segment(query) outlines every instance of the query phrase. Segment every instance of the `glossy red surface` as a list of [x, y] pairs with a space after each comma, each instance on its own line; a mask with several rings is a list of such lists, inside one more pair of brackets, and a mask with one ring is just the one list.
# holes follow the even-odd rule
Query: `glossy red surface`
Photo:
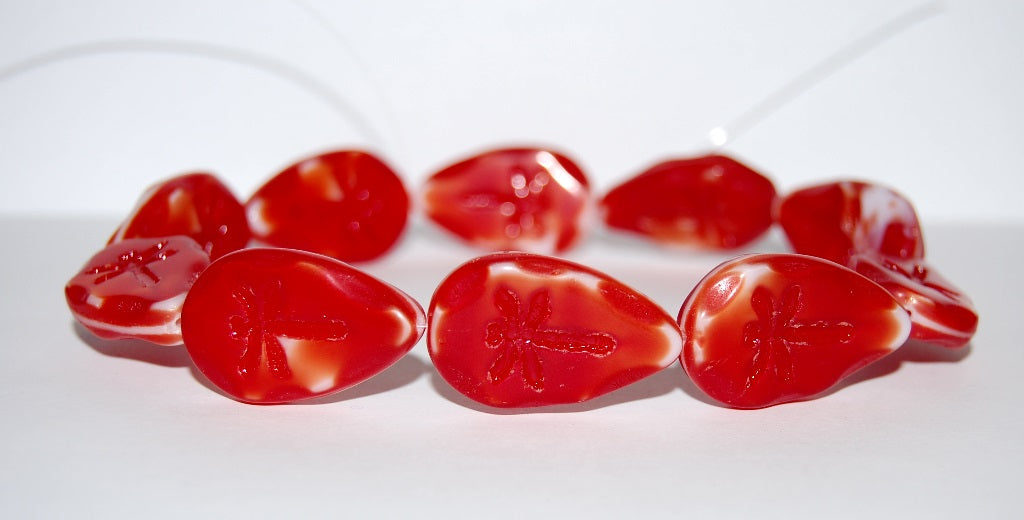
[[223, 257], [209, 266], [189, 292], [182, 311], [182, 331], [186, 347], [196, 366], [209, 380], [233, 398], [250, 403], [283, 403], [332, 393], [356, 384], [391, 366], [415, 345], [426, 326], [422, 308], [403, 292], [335, 259], [297, 250], [257, 248], [239, 251]]
[[851, 261], [851, 268], [878, 283], [892, 294], [901, 305], [909, 311], [912, 323], [910, 338], [951, 348], [961, 347], [967, 344], [973, 336], [978, 326], [978, 316], [970, 299], [922, 260], [903, 260], [872, 255], [855, 255]]
[[303, 160], [284, 169], [256, 191], [245, 205], [254, 237], [268, 245], [305, 250], [326, 255], [348, 262], [370, 261], [381, 256], [394, 246], [405, 229], [410, 209], [408, 194], [402, 182], [392, 169], [374, 155], [360, 151], [335, 151]]
[[243, 207], [227, 187], [213, 175], [205, 173], [192, 173], [171, 178], [149, 188], [143, 196], [132, 213], [111, 237], [109, 243], [132, 238], [159, 237], [177, 235], [186, 235], [198, 242], [214, 259], [246, 246], [250, 238], [250, 234]]
[[678, 317], [685, 341], [681, 358], [685, 370], [694, 383], [714, 399], [734, 408], [758, 408], [810, 398], [823, 392], [851, 373], [886, 355], [904, 343], [910, 331], [910, 317], [884, 289], [860, 275], [834, 263], [803, 255], [765, 254], [742, 257], [720, 265], [701, 280], [684, 302]]
[[65, 297], [74, 317], [84, 326], [99, 337], [111, 339], [136, 338], [162, 345], [173, 345], [182, 343], [180, 324], [181, 308], [186, 293], [210, 262], [208, 255], [194, 240], [184, 236], [127, 239], [107, 246], [87, 261], [85, 265], [65, 286]]
[[743, 246], [760, 237], [773, 223], [772, 211], [777, 191], [771, 181], [748, 167], [728, 157], [711, 155], [689, 159], [666, 161], [656, 165], [609, 191], [602, 200], [604, 219], [608, 227], [629, 231], [659, 242], [713, 249], [729, 249]]
[[793, 192], [782, 200], [777, 211], [777, 217], [795, 252], [824, 258], [849, 266], [850, 255], [860, 253], [876, 254], [905, 259], [918, 259], [924, 257], [924, 242], [916, 213], [908, 200], [890, 189], [869, 183], [853, 181], [842, 181], [813, 186]]
[[495, 150], [480, 154], [447, 167], [432, 175], [424, 184], [424, 211], [429, 218], [448, 231], [475, 246], [490, 250], [521, 250], [547, 254], [565, 252], [581, 238], [591, 203], [589, 184], [582, 170], [569, 158], [552, 151], [530, 148]]
[[495, 407], [526, 407], [581, 402], [625, 386], [673, 363], [681, 348], [680, 332], [671, 317], [647, 298], [606, 275], [580, 265], [553, 258], [523, 253], [498, 253], [477, 258], [457, 268], [438, 287], [429, 306], [428, 353], [441, 376], [458, 391], [476, 401]]

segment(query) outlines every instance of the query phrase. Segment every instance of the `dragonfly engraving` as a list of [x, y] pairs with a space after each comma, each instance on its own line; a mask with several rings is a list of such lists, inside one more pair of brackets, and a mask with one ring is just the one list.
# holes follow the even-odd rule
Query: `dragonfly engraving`
[[348, 336], [348, 327], [345, 321], [323, 317], [317, 320], [309, 321], [287, 317], [282, 306], [282, 285], [279, 280], [267, 284], [258, 292], [251, 286], [244, 286], [232, 293], [233, 299], [243, 307], [243, 314], [231, 316], [228, 323], [231, 337], [243, 343], [243, 349], [238, 363], [237, 372], [244, 377], [255, 376], [264, 358], [271, 374], [278, 379], [288, 379], [292, 375], [284, 349], [280, 341], [282, 337], [301, 340], [342, 341]]
[[798, 284], [785, 286], [777, 302], [772, 292], [763, 286], [755, 287], [750, 303], [758, 319], [745, 323], [743, 334], [744, 344], [754, 350], [751, 374], [746, 381], [746, 389], [769, 373], [786, 382], [793, 380], [792, 348], [812, 345], [832, 345], [848, 343], [852, 339], [853, 327], [850, 323], [820, 321], [812, 323], [797, 322], [796, 316], [802, 307], [802, 290]]
[[494, 304], [500, 314], [499, 319], [487, 324], [485, 343], [489, 347], [499, 351], [488, 371], [488, 379], [495, 384], [506, 380], [518, 364], [525, 386], [539, 393], [544, 390], [544, 377], [541, 359], [536, 349], [554, 351], [569, 354], [578, 354], [604, 357], [612, 353], [617, 345], [616, 339], [605, 332], [581, 332], [545, 327], [545, 323], [551, 315], [549, 289], [538, 289], [530, 295], [528, 303], [524, 305], [518, 293], [506, 286], [499, 286], [494, 295]]
[[116, 277], [129, 273], [133, 275], [140, 284], [147, 287], [152, 286], [160, 282], [160, 277], [150, 268], [151, 264], [163, 261], [177, 253], [177, 250], [166, 248], [169, 242], [165, 240], [143, 250], [130, 249], [121, 254], [116, 261], [86, 269], [84, 274], [99, 275], [92, 281], [96, 286]]

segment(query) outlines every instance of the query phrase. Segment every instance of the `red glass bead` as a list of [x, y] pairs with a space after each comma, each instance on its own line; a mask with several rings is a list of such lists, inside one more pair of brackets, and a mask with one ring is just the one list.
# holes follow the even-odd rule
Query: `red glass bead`
[[110, 339], [135, 338], [162, 345], [173, 345], [182, 343], [180, 318], [182, 305], [187, 292], [201, 273], [210, 263], [208, 254], [191, 238], [183, 236], [126, 239], [109, 245], [92, 257], [65, 287], [66, 300], [75, 318], [97, 336]]
[[429, 307], [428, 350], [440, 375], [458, 391], [478, 402], [497, 407], [527, 407], [580, 402], [605, 394], [649, 375], [673, 363], [680, 351], [682, 339], [674, 320], [649, 299], [604, 274], [564, 260], [517, 252], [489, 254], [460, 266], [442, 282], [434, 294]]
[[108, 243], [134, 238], [147, 238], [180, 235], [188, 236], [200, 244], [213, 259], [246, 246], [251, 236], [243, 207], [229, 189], [214, 175], [206, 173], [193, 173], [170, 178], [151, 187], [147, 190], [132, 213], [115, 232]]
[[978, 326], [978, 316], [970, 299], [922, 260], [905, 260], [875, 255], [855, 255], [851, 260], [851, 268], [879, 284], [891, 293], [910, 314], [912, 325], [910, 337], [921, 341], [952, 348], [961, 347], [967, 344], [973, 336]]
[[924, 242], [917, 216], [910, 202], [901, 195], [883, 186], [857, 181], [842, 181], [818, 185], [795, 191], [783, 199], [779, 205], [777, 217], [795, 252], [825, 258], [847, 266], [851, 255], [860, 253], [875, 254], [902, 259], [919, 259], [924, 257]]
[[372, 154], [359, 151], [337, 151], [305, 159], [283, 170], [258, 189], [246, 204], [251, 229], [255, 238], [268, 245], [305, 250], [326, 255], [348, 262], [368, 261], [380, 257], [395, 245], [405, 228], [410, 207], [408, 194], [401, 180], [386, 164]]
[[211, 264], [188, 293], [182, 312], [182, 332], [186, 347], [197, 368], [215, 385], [234, 398], [247, 403], [284, 403], [332, 393], [359, 383], [392, 365], [412, 348], [425, 330], [425, 318], [422, 308], [406, 294], [349, 265], [325, 256], [296, 250], [259, 248], [244, 250], [226, 256]]
[[469, 243], [488, 250], [519, 250], [551, 254], [567, 251], [581, 238], [591, 204], [589, 183], [581, 169], [570, 159], [556, 152], [532, 148], [515, 148], [489, 151], [444, 168], [430, 177], [424, 185], [424, 209], [427, 216], [440, 226]]
[[911, 327], [908, 313], [881, 287], [853, 271], [831, 262], [804, 255], [763, 254], [743, 257], [723, 263], [701, 280], [684, 302], [678, 317], [685, 340], [681, 360], [688, 375], [699, 388], [716, 400], [734, 408], [757, 408], [812, 398], [828, 389], [848, 375], [893, 351], [906, 341]]
[[608, 192], [601, 203], [606, 224], [612, 228], [628, 231], [659, 242], [712, 249], [729, 249], [741, 247], [760, 237], [773, 224], [772, 211], [777, 191], [769, 179], [731, 158], [718, 154], [689, 159], [673, 160], [659, 163]]

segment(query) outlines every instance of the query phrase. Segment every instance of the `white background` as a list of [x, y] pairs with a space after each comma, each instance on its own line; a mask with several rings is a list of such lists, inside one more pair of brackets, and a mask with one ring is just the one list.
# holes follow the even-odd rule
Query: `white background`
[[[0, 280], [0, 517], [469, 517], [920, 518], [1013, 518], [1024, 505], [1019, 483], [1024, 476], [1020, 326], [1024, 289], [1018, 260], [1024, 253], [1023, 189], [1024, 4], [1016, 2], [726, 2], [176, 2], [0, 2]], [[727, 410], [707, 401], [676, 365], [640, 383], [582, 405], [513, 413], [485, 409], [456, 394], [432, 370], [423, 341], [401, 362], [364, 384], [308, 406], [244, 406], [211, 390], [181, 348], [157, 349], [135, 342], [103, 342], [74, 326], [60, 288], [106, 238], [146, 184], [183, 171], [206, 168], [222, 176], [242, 198], [279, 169], [306, 155], [335, 147], [358, 146], [378, 151], [415, 187], [434, 169], [480, 149], [512, 142], [555, 146], [578, 159], [602, 191], [661, 158], [705, 152], [709, 130], [722, 125], [737, 134], [724, 148], [774, 178], [782, 191], [842, 175], [873, 179], [894, 186], [914, 201], [924, 223], [930, 261], [974, 299], [982, 321], [972, 345], [956, 352], [910, 344], [818, 399], [756, 411]], [[643, 291], [673, 315], [692, 285], [725, 256], [668, 251], [598, 232], [570, 255]], [[434, 287], [455, 266], [476, 254], [417, 221], [396, 252], [365, 268], [427, 304]], [[774, 232], [749, 250], [786, 251], [784, 241]], [[743, 116], [766, 99], [779, 100], [752, 125]]]
[[[724, 149], [774, 178], [782, 191], [843, 175], [883, 181], [911, 197], [924, 219], [995, 221], [1024, 219], [1019, 197], [1024, 190], [1024, 95], [1024, 3], [963, 1], [611, 2], [411, 2], [221, 1], [143, 2], [114, 0], [0, 2], [0, 212], [122, 215], [148, 183], [189, 170], [206, 169], [221, 175], [242, 199], [279, 169], [304, 156], [343, 146], [375, 149], [415, 187], [433, 170], [487, 147], [521, 143], [553, 146], [578, 159], [601, 191], [661, 159], [702, 153], [709, 148], [708, 131], [719, 126], [739, 133]], [[777, 99], [769, 113], [755, 111], [755, 126], [729, 124], [767, 99]]]

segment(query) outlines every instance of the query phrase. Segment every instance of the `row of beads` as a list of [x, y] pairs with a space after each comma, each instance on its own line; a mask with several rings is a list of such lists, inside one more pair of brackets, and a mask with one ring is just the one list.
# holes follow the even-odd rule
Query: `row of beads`
[[[714, 249], [734, 249], [752, 242], [770, 227], [776, 194], [772, 181], [731, 158], [715, 155], [660, 163], [609, 191], [597, 204], [588, 179], [575, 162], [557, 151], [519, 148], [488, 151], [453, 164], [429, 176], [422, 189], [422, 210], [428, 218], [450, 234], [484, 250], [520, 250], [546, 254], [563, 254], [582, 239], [596, 204], [606, 225], [657, 241]], [[363, 151], [335, 151], [303, 159], [274, 175], [242, 205], [212, 174], [192, 174], [169, 179], [149, 190], [132, 217], [116, 232], [115, 239], [174, 234], [186, 229], [216, 257], [247, 244], [251, 236], [262, 244], [313, 251], [348, 262], [370, 261], [388, 252], [402, 236], [410, 211], [410, 195], [398, 175], [380, 158]], [[151, 213], [164, 212], [162, 224], [153, 224]], [[153, 228], [140, 229], [139, 221], [162, 227], [160, 234]]]
[[[737, 407], [758, 407], [798, 399], [820, 392], [863, 364], [899, 346], [908, 337], [953, 348], [967, 344], [978, 322], [969, 300], [925, 264], [923, 239], [916, 215], [907, 199], [883, 187], [857, 182], [838, 182], [805, 188], [778, 201], [772, 181], [724, 155], [663, 162], [610, 190], [599, 202], [606, 225], [656, 240], [725, 250], [746, 245], [779, 221], [797, 252], [831, 260], [822, 268], [805, 257], [742, 259], [716, 269], [687, 297], [676, 324], [654, 326], [660, 351], [638, 357], [646, 341], [620, 341], [625, 329], [612, 327], [618, 316], [645, 323], [664, 312], [639, 293], [584, 267], [541, 257], [521, 257], [499, 272], [521, 272], [495, 285], [487, 269], [459, 283], [444, 282], [431, 302], [429, 351], [440, 371], [459, 390], [488, 405], [511, 406], [580, 401], [621, 386], [680, 357], [694, 381], [721, 402]], [[219, 180], [208, 174], [181, 175], [152, 187], [98, 255], [66, 286], [71, 312], [88, 328], [103, 337], [135, 337], [165, 344], [180, 343], [182, 330], [200, 330], [184, 340], [200, 369], [230, 395], [247, 402], [285, 402], [338, 390], [362, 379], [329, 375], [334, 368], [308, 364], [315, 356], [299, 354], [305, 347], [359, 339], [359, 348], [388, 339], [352, 328], [352, 323], [389, 323], [387, 316], [399, 316], [400, 339], [386, 359], [368, 353], [362, 356], [374, 366], [360, 371], [367, 377], [387, 366], [415, 344], [424, 328], [422, 308], [396, 288], [388, 289], [351, 267], [299, 254], [240, 251], [253, 239], [280, 248], [310, 251], [349, 261], [369, 261], [387, 252], [401, 236], [410, 210], [409, 197], [399, 177], [377, 157], [359, 151], [338, 151], [299, 161], [272, 178], [242, 206]], [[468, 242], [484, 248], [564, 252], [579, 240], [592, 203], [589, 184], [583, 172], [567, 157], [549, 150], [519, 148], [492, 151], [461, 161], [430, 176], [424, 187], [424, 211], [433, 221]], [[550, 365], [559, 356], [596, 363], [582, 380], [596, 388], [580, 393], [578, 385], [560, 385], [571, 397], [531, 399], [545, 389], [541, 351]], [[810, 357], [816, 366], [835, 365], [836, 370], [808, 391], [809, 375], [793, 382], [793, 345], [827, 351]], [[723, 380], [702, 370], [716, 351], [729, 360], [751, 354], [723, 393], [701, 382]], [[357, 316], [330, 316], [317, 309], [336, 307], [350, 290], [323, 289], [324, 278], [336, 289], [340, 279], [359, 280], [368, 299], [348, 306]], [[484, 389], [522, 379], [527, 400], [495, 398]], [[739, 335], [712, 349], [703, 329], [735, 322]], [[569, 323], [553, 316], [560, 286], [567, 279], [573, 283]], [[749, 399], [750, 385], [761, 384], [770, 369], [786, 383], [759, 399]], [[461, 368], [450, 377], [451, 356], [440, 345], [468, 342], [469, 347], [455, 350], [455, 365], [467, 361], [481, 373], [469, 379]], [[824, 318], [813, 313], [835, 301], [828, 295], [866, 292], [886, 295], [843, 302]], [[282, 299], [297, 266], [311, 273], [302, 295]], [[474, 334], [463, 318], [451, 325], [451, 315], [468, 307], [481, 319]], [[605, 376], [619, 383], [610, 387], [593, 379], [602, 367], [620, 367]], [[582, 308], [607, 308], [584, 326]], [[478, 259], [459, 269], [448, 280], [472, 266], [500, 261]], [[729, 285], [739, 304], [717, 297]], [[685, 346], [664, 333], [682, 328]], [[388, 300], [384, 318], [367, 310], [378, 306]], [[836, 345], [844, 347], [849, 359], [827, 352]], [[357, 366], [360, 356], [345, 356], [343, 366]], [[297, 298], [313, 306], [296, 315]], [[303, 377], [306, 390], [295, 393], [295, 377]], [[284, 395], [274, 389], [263, 391], [285, 381]], [[465, 304], [466, 294], [479, 294], [473, 304]], [[693, 312], [710, 318], [689, 322]]]

